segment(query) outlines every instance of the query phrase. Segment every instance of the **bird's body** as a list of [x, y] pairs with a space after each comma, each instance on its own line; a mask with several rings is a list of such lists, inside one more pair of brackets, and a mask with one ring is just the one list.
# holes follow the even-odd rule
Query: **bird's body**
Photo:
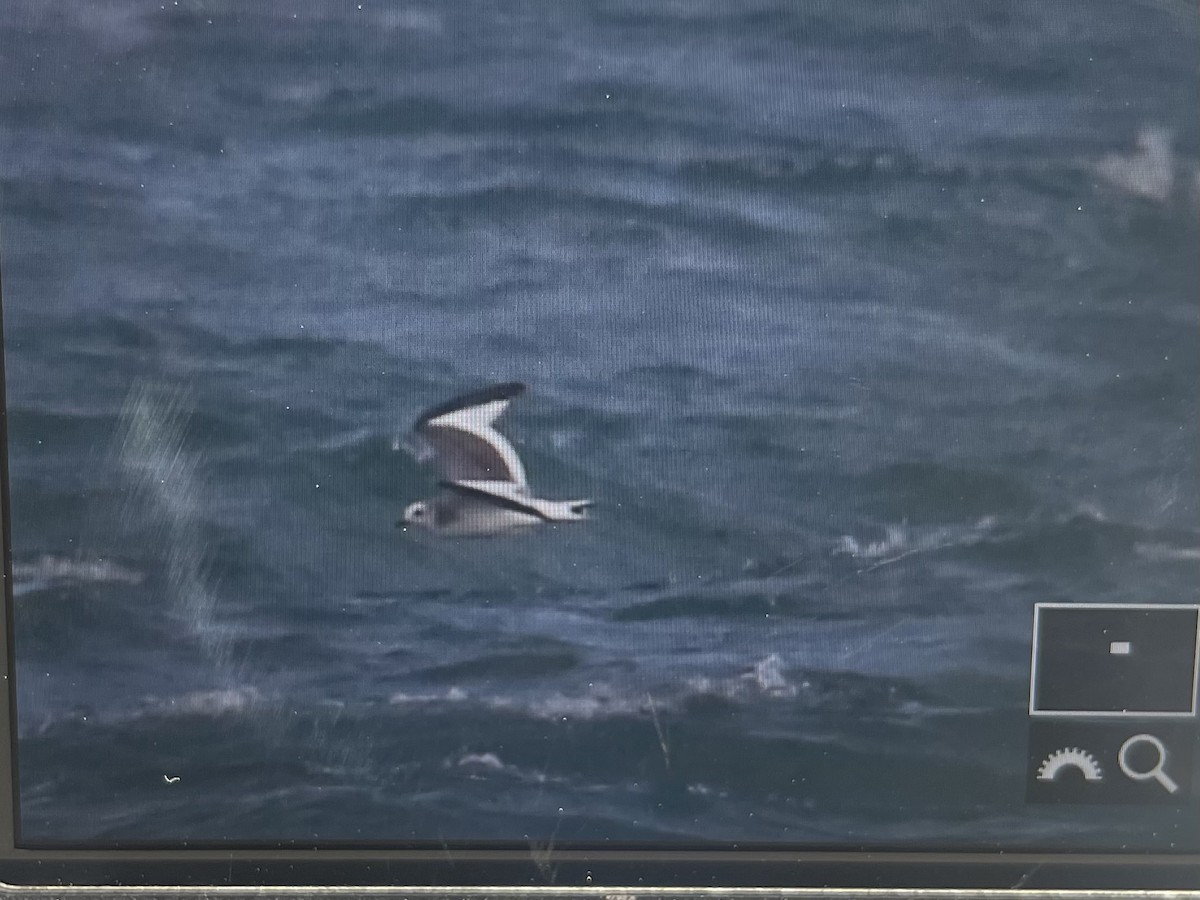
[[521, 383], [504, 383], [466, 394], [429, 409], [418, 418], [413, 430], [414, 449], [419, 460], [434, 460], [441, 476], [440, 493], [431, 499], [409, 505], [399, 526], [419, 526], [444, 536], [481, 536], [501, 534], [549, 523], [583, 521], [591, 501], [552, 501], [532, 496], [520, 458], [509, 441], [495, 429], [494, 424], [513, 399], [526, 391]]

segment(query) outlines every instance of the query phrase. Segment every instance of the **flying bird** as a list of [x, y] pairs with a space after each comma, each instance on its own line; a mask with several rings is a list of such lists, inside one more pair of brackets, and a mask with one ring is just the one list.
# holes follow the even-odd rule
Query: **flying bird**
[[532, 496], [523, 465], [513, 446], [494, 426], [512, 400], [527, 391], [524, 384], [511, 382], [490, 386], [452, 399], [427, 410], [417, 418], [409, 445], [420, 462], [434, 460], [440, 477], [438, 496], [408, 505], [397, 527], [418, 526], [446, 536], [480, 536], [500, 534], [548, 523], [574, 522], [586, 519], [591, 500], [553, 501]]

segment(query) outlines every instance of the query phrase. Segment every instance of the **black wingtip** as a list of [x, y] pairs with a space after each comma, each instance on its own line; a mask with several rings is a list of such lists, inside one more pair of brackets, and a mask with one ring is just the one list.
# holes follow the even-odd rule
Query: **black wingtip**
[[433, 419], [461, 410], [500, 400], [509, 400], [517, 397], [528, 391], [525, 383], [513, 381], [496, 384], [460, 395], [428, 409], [421, 414], [413, 427], [418, 428]]

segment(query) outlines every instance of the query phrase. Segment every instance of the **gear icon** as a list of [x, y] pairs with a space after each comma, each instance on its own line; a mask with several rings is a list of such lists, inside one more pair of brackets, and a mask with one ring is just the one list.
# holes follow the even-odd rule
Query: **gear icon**
[[1101, 781], [1103, 777], [1102, 769], [1093, 755], [1089, 752], [1077, 747], [1070, 747], [1057, 750], [1052, 753], [1041, 763], [1036, 777], [1040, 781], [1054, 781], [1062, 769], [1069, 767], [1077, 768], [1082, 773], [1085, 780], [1091, 782]]

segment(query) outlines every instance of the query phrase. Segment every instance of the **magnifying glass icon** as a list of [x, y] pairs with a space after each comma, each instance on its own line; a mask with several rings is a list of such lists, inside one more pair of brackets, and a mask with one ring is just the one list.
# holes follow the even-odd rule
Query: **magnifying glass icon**
[[[1127, 739], [1120, 748], [1118, 755], [1118, 763], [1121, 770], [1129, 779], [1140, 782], [1155, 779], [1170, 795], [1178, 792], [1179, 786], [1164, 770], [1167, 753], [1166, 747], [1160, 739], [1151, 734], [1138, 734]], [[1144, 744], [1150, 746], [1157, 753], [1157, 760], [1148, 768], [1135, 769], [1129, 764], [1128, 756], [1133, 749]]]

